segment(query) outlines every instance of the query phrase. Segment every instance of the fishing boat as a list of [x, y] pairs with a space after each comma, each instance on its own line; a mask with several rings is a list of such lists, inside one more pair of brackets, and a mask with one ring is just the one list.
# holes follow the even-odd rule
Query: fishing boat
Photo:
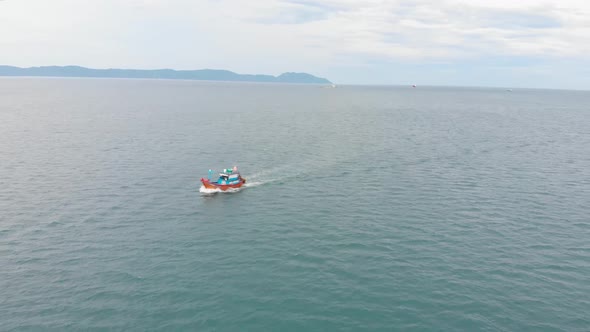
[[246, 183], [246, 179], [241, 176], [236, 166], [232, 167], [234, 168], [225, 169], [219, 174], [219, 178], [215, 181], [211, 181], [212, 170], [209, 170], [209, 178], [201, 178], [201, 182], [206, 189], [218, 189], [222, 191], [225, 191], [229, 189], [236, 189], [242, 187]]

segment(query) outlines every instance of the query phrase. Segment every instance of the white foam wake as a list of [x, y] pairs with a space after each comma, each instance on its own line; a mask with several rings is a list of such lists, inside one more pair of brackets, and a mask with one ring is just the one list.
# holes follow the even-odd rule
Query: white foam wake
[[243, 185], [246, 187], [254, 187], [266, 184], [268, 183], [280, 181], [293, 176], [286, 167], [276, 167], [274, 168], [266, 169], [250, 175], [246, 176], [247, 182]]
[[263, 181], [247, 181], [244, 185], [244, 187], [255, 187], [267, 183]]

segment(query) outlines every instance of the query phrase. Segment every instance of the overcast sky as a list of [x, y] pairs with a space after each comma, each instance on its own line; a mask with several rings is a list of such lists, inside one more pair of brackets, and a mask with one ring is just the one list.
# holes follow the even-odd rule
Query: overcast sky
[[286, 71], [306, 72], [325, 77], [337, 83], [370, 84], [405, 84], [565, 88], [590, 89], [590, 1], [576, 0], [547, 1], [541, 0], [466, 0], [417, 1], [397, 0], [258, 0], [252, 1], [218, 0], [0, 0], [0, 64], [28, 66], [73, 64], [97, 68], [118, 68], [227, 69], [240, 73], [279, 74]]

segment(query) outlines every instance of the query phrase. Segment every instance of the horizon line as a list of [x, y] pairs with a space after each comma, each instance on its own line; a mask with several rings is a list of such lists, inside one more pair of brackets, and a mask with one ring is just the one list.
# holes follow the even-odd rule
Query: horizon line
[[72, 78], [95, 79], [122, 79], [145, 80], [166, 80], [189, 81], [215, 82], [236, 83], [288, 84], [307, 85], [326, 85], [349, 86], [378, 87], [411, 87], [415, 84], [417, 89], [421, 87], [432, 88], [460, 88], [483, 89], [535, 90], [566, 91], [588, 92], [590, 89], [585, 89], [537, 87], [521, 87], [493, 85], [451, 85], [404, 83], [340, 83], [334, 82], [328, 79], [304, 72], [286, 71], [278, 75], [266, 74], [243, 74], [227, 69], [204, 68], [200, 69], [175, 69], [162, 67], [149, 69], [143, 68], [128, 68], [105, 67], [99, 68], [87, 67], [79, 65], [42, 65], [23, 67], [5, 64], [0, 64], [0, 67], [8, 67], [20, 69], [51, 68], [63, 68], [70, 67], [94, 70], [119, 70], [142, 71], [165, 71], [182, 72], [211, 71], [226, 72], [246, 76], [267, 76], [277, 78], [283, 74], [304, 74], [309, 75], [315, 78], [327, 80], [329, 83], [282, 82], [262, 81], [199, 79], [182, 78], [134, 77], [69, 76], [51, 75], [4, 75], [0, 74], [0, 78]]

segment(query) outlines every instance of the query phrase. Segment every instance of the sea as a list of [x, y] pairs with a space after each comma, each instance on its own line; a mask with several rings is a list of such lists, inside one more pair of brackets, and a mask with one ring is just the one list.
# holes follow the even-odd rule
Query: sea
[[[116, 79], [0, 78], [0, 331], [572, 331], [590, 331], [590, 91], [405, 86], [339, 86]], [[208, 192], [201, 189], [200, 178], [236, 165], [248, 185], [233, 192]]]

